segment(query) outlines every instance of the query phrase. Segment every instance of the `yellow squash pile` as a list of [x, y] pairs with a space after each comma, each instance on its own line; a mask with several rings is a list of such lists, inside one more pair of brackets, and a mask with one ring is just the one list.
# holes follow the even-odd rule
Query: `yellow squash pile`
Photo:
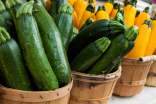
[[105, 2], [103, 6], [99, 6], [96, 12], [96, 9], [95, 11], [96, 5], [96, 0], [87, 0], [89, 1], [81, 0], [68, 0], [71, 5], [72, 5], [74, 9], [73, 16], [73, 20], [74, 26], [78, 28], [78, 29], [82, 29], [81, 28], [89, 18], [91, 18], [95, 20], [107, 19], [105, 20], [113, 19], [115, 18], [117, 13], [119, 9], [119, 4], [115, 3], [114, 5], [114, 0], [107, 0], [107, 2]]

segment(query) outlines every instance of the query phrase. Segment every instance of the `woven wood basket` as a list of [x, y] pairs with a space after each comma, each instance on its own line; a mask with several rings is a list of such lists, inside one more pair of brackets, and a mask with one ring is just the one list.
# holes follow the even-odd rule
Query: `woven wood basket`
[[2, 85], [0, 88], [0, 104], [68, 104], [70, 96], [70, 92], [72, 87], [72, 81], [70, 84], [62, 88], [58, 89], [54, 91], [42, 91], [38, 92], [24, 91], [12, 89], [3, 87]]
[[152, 63], [152, 61], [146, 62], [141, 62], [135, 59], [124, 59], [122, 66], [122, 73], [121, 77], [118, 81], [115, 88], [114, 93], [115, 95], [122, 96], [133, 96], [140, 93], [143, 89], [146, 82], [146, 80], [150, 67]]
[[109, 99], [112, 95], [113, 90], [117, 81], [121, 74], [121, 69], [120, 67], [117, 71], [111, 74], [105, 75], [93, 76], [86, 74], [75, 72], [73, 72], [73, 78], [74, 82], [73, 87], [71, 93], [71, 95], [70, 104], [108, 104]]
[[146, 84], [147, 86], [156, 87], [156, 61], [154, 61], [154, 62], [151, 66], [150, 71], [147, 78]]

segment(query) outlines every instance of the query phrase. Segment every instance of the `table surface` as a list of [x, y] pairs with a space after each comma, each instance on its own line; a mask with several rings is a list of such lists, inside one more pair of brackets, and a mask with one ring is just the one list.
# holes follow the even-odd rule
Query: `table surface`
[[156, 104], [156, 88], [152, 87], [145, 87], [145, 89], [139, 94], [133, 97], [121, 97], [113, 96], [110, 101], [110, 104]]

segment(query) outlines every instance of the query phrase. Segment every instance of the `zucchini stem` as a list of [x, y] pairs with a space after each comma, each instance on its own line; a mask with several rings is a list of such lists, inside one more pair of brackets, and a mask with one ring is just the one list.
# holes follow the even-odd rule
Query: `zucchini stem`
[[21, 6], [17, 12], [16, 17], [19, 18], [19, 16], [24, 15], [22, 14], [27, 14], [32, 15], [33, 7], [34, 1], [31, 0], [31, 1], [25, 3]]
[[5, 6], [1, 0], [0, 1], [0, 12], [2, 12], [6, 10]]
[[5, 28], [1, 27], [0, 28], [0, 44], [2, 44], [6, 42], [6, 41], [11, 39], [10, 35], [9, 34], [6, 30]]
[[59, 13], [61, 14], [62, 13], [66, 13], [72, 15], [73, 11], [73, 7], [68, 3], [64, 4], [62, 4], [59, 9]]
[[6, 0], [6, 5], [9, 9], [10, 8], [18, 4], [21, 4], [23, 2], [20, 0]]

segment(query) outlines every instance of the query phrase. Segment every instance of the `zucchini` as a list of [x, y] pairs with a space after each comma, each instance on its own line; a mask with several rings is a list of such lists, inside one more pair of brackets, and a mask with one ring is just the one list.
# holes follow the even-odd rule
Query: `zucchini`
[[101, 73], [103, 74], [108, 74], [112, 72], [117, 65], [118, 67], [121, 63], [122, 57], [120, 56], [118, 57], [114, 60], [112, 61], [110, 65], [108, 65], [106, 69]]
[[15, 34], [15, 30], [12, 18], [10, 14], [6, 8], [5, 7], [5, 6], [1, 0], [0, 1], [0, 26], [5, 28], [5, 30], [6, 28], [8, 32], [12, 35], [13, 35], [13, 38], [16, 38]]
[[68, 4], [64, 4], [60, 6], [59, 11], [58, 23], [57, 23], [59, 30], [60, 31], [62, 40], [64, 47], [67, 47], [68, 42], [70, 39], [70, 34], [71, 36], [70, 31], [72, 27], [72, 15], [73, 9], [71, 5], [67, 3]]
[[53, 18], [49, 15], [45, 8], [40, 5], [37, 3], [35, 3], [34, 6], [34, 13], [33, 13], [37, 22], [41, 35], [41, 36], [46, 53], [53, 69], [58, 79], [60, 86], [63, 86], [67, 84], [71, 81], [71, 73], [69, 64], [67, 58], [65, 50], [63, 44], [61, 40], [60, 33], [55, 23], [54, 22]]
[[[135, 41], [138, 35], [138, 27], [134, 26], [131, 27], [126, 30], [125, 36], [128, 40], [133, 41]], [[132, 34], [133, 34], [133, 35], [132, 36]]]
[[18, 45], [15, 40], [11, 39], [8, 32], [4, 29], [5, 28], [0, 27], [0, 69], [3, 75], [3, 79], [5, 79], [6, 86], [9, 87], [16, 89], [23, 90], [32, 90], [31, 85], [30, 78], [29, 80], [28, 74], [25, 68], [23, 59]]
[[128, 46], [129, 41], [126, 39], [125, 38], [123, 34], [122, 34], [118, 36], [112, 40], [112, 44], [111, 44], [109, 49], [107, 51], [99, 60], [99, 61], [96, 62], [94, 66], [93, 66], [89, 72], [89, 74], [100, 74], [101, 72], [105, 73], [107, 71], [106, 69], [114, 60], [120, 56], [121, 56], [122, 52], [126, 51], [125, 50]]
[[116, 14], [115, 20], [121, 23], [122, 24], [124, 24], [124, 17], [122, 12], [121, 11], [117, 11], [119, 12]]
[[104, 38], [101, 38], [90, 44], [81, 51], [76, 57], [71, 64], [71, 68], [74, 70], [81, 72], [85, 72], [88, 68], [96, 62], [108, 48], [111, 42], [108, 38], [102, 37]]
[[66, 50], [68, 50], [69, 45], [72, 40], [76, 37], [79, 31], [78, 30], [76, 27], [72, 26], [72, 27], [69, 34], [70, 34], [69, 37], [70, 35], [69, 40], [70, 41], [68, 41], [66, 46]]
[[106, 37], [111, 38], [116, 36], [121, 33], [124, 33], [125, 32], [125, 28], [124, 25], [123, 25], [118, 22], [114, 21], [102, 20], [98, 20], [100, 21], [96, 21], [91, 24], [81, 31], [79, 33], [72, 41], [69, 46], [68, 53], [70, 63], [80, 51], [90, 43], [93, 42], [98, 39], [102, 37]]
[[111, 72], [108, 70], [107, 69], [111, 63], [119, 57], [121, 57], [125, 56], [128, 51], [130, 51], [130, 49], [129, 42], [133, 40], [134, 40], [135, 36], [136, 38], [136, 34], [134, 31], [132, 34], [132, 32], [134, 28], [135, 27], [133, 27], [129, 29], [127, 33], [123, 34], [121, 34], [113, 39], [109, 49], [108, 49], [106, 53], [104, 53], [102, 57], [99, 59], [100, 60], [96, 62], [94, 66], [92, 66], [91, 70], [88, 72], [91, 74], [100, 74], [101, 72], [105, 73], [107, 72]]
[[56, 23], [58, 20], [59, 9], [61, 6], [62, 5], [68, 3], [68, 1], [66, 0], [51, 0], [52, 4], [50, 10], [50, 14], [54, 19]]
[[14, 24], [16, 25], [16, 21], [17, 17], [16, 19], [16, 13], [19, 8], [22, 4], [23, 3], [25, 2], [22, 0], [6, 0], [6, 5], [13, 19]]
[[95, 21], [91, 18], [87, 19], [87, 20], [83, 26], [82, 26], [80, 30], [81, 32], [83, 28], [84, 29], [88, 26], [94, 22]]
[[33, 16], [32, 15], [32, 11], [34, 2], [32, 1], [25, 3], [18, 9], [16, 16], [16, 28], [18, 36], [19, 41], [22, 49], [23, 49], [24, 59], [25, 57], [26, 64], [33, 78], [35, 83], [37, 86], [39, 90], [54, 90], [58, 88], [58, 81], [51, 67], [45, 52], [41, 41], [40, 34], [38, 29], [37, 24]]

